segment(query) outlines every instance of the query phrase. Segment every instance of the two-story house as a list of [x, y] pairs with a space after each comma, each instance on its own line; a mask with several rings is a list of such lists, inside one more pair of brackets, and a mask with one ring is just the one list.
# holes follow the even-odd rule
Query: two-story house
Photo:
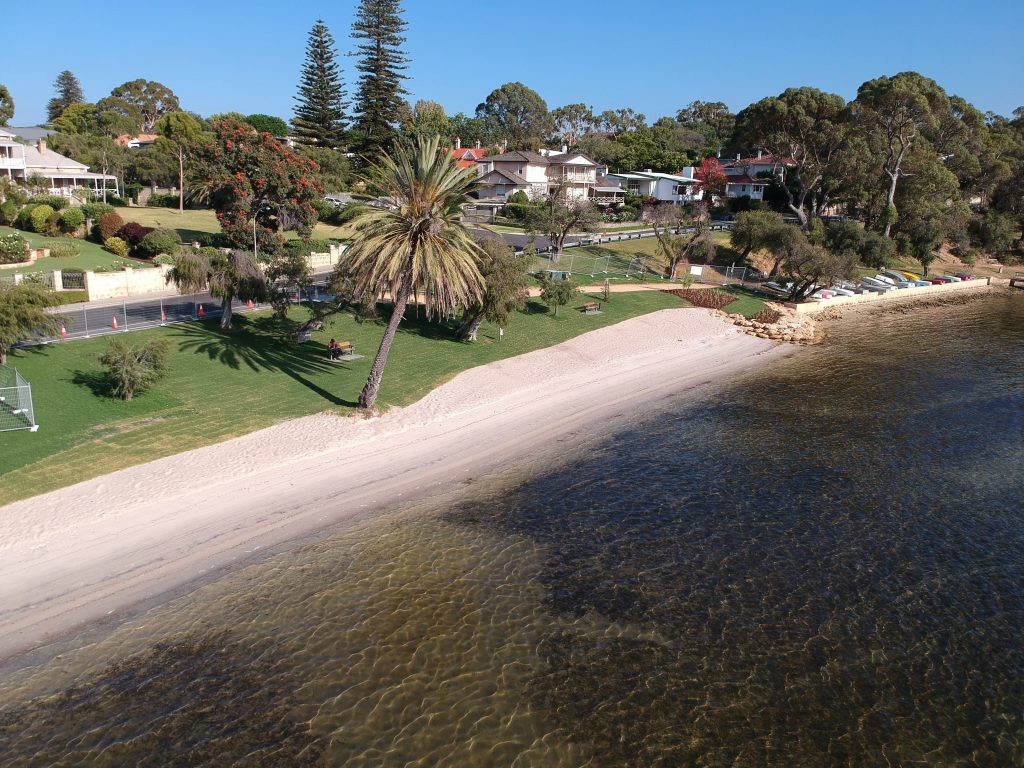
[[522, 150], [507, 152], [481, 158], [478, 162], [479, 173], [476, 196], [482, 200], [504, 200], [517, 191], [523, 191], [532, 199], [537, 199], [560, 190], [570, 197], [581, 199], [587, 199], [596, 183], [597, 164], [582, 154], [544, 150], [540, 153]]
[[70, 196], [74, 190], [83, 188], [100, 193], [105, 187], [114, 194], [118, 194], [118, 181], [115, 175], [90, 172], [88, 166], [61, 155], [47, 147], [45, 138], [40, 138], [35, 146], [18, 143], [15, 134], [0, 127], [0, 173], [24, 186], [31, 177], [42, 177], [49, 182], [49, 194]]
[[765, 189], [771, 184], [773, 179], [782, 180], [786, 167], [793, 164], [792, 159], [779, 157], [759, 151], [756, 157], [744, 157], [737, 155], [735, 160], [722, 162], [722, 169], [726, 176], [726, 196], [731, 198], [747, 196], [754, 200], [763, 199]]

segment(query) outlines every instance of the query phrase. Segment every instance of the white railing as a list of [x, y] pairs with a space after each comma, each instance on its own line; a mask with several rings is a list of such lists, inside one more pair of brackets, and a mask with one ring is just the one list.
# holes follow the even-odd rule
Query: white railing
[[0, 156], [0, 168], [21, 169], [26, 169], [25, 158]]

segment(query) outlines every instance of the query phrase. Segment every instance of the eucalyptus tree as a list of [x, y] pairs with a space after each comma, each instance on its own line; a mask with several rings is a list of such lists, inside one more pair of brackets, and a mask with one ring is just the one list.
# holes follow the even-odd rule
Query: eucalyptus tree
[[200, 122], [186, 112], [173, 112], [164, 115], [156, 122], [155, 129], [158, 136], [157, 143], [159, 147], [168, 151], [176, 158], [178, 168], [179, 212], [183, 212], [185, 173], [185, 162], [204, 140], [204, 134]]
[[528, 296], [529, 272], [533, 265], [533, 258], [523, 255], [517, 255], [512, 248], [497, 237], [479, 239], [481, 250], [480, 270], [486, 285], [485, 291], [479, 300], [465, 306], [456, 334], [461, 340], [475, 341], [477, 332], [484, 319], [501, 327], [507, 326], [513, 312], [524, 309]]
[[354, 221], [352, 243], [343, 256], [337, 270], [355, 277], [355, 294], [391, 295], [393, 309], [366, 384], [359, 397], [359, 408], [372, 410], [377, 398], [388, 356], [410, 296], [416, 291], [428, 296], [428, 316], [445, 317], [457, 308], [480, 300], [486, 287], [478, 266], [482, 251], [461, 222], [461, 206], [476, 181], [475, 169], [459, 169], [449, 153], [440, 152], [440, 137], [414, 136], [410, 142], [398, 141], [390, 154], [381, 154], [369, 173], [369, 183], [386, 195], [390, 203], [387, 208], [365, 208]]
[[507, 83], [492, 91], [476, 109], [476, 117], [485, 123], [490, 134], [499, 141], [505, 140], [510, 149], [536, 149], [551, 132], [552, 121], [545, 101], [536, 91], [519, 82]]
[[842, 97], [809, 87], [789, 88], [778, 96], [765, 98], [741, 111], [736, 117], [736, 138], [742, 145], [766, 150], [786, 166], [786, 183], [782, 185], [788, 209], [798, 218], [803, 229], [808, 232], [812, 220], [831, 202], [838, 180], [843, 177], [839, 169], [846, 158], [843, 153], [848, 149], [852, 126], [846, 103]]
[[[889, 238], [898, 217], [896, 199], [899, 180], [908, 174], [908, 162], [915, 147], [929, 146], [929, 138], [935, 139], [943, 116], [950, 112], [949, 98], [935, 82], [914, 72], [904, 72], [891, 77], [884, 76], [862, 84], [852, 105], [852, 110], [859, 128], [867, 138], [869, 146], [881, 163], [881, 170], [887, 180], [886, 211], [883, 234]], [[927, 158], [927, 152], [920, 152], [917, 157], [923, 161]]]
[[551, 117], [553, 124], [553, 136], [559, 143], [563, 144], [569, 149], [575, 149], [580, 139], [596, 127], [596, 119], [591, 108], [583, 103], [573, 103], [552, 110]]

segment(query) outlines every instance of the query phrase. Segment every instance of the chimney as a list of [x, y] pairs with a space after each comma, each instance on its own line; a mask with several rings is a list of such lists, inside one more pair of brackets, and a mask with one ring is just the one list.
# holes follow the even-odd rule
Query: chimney
[[562, 154], [566, 154], [567, 152], [567, 145], [565, 144], [564, 143], [561, 147], [561, 152]]
[[455, 138], [455, 149], [457, 150], [461, 149], [461, 139], [458, 135]]
[[45, 137], [40, 137], [38, 141], [38, 149], [40, 153], [45, 153], [47, 146]]
[[739, 153], [738, 152], [736, 156], [736, 160], [738, 163], [741, 159], [741, 154]]
[[506, 153], [507, 149], [507, 139], [502, 138], [500, 145], [500, 153], [502, 154]]
[[475, 148], [477, 149], [481, 149], [481, 141], [478, 139], [475, 144]]

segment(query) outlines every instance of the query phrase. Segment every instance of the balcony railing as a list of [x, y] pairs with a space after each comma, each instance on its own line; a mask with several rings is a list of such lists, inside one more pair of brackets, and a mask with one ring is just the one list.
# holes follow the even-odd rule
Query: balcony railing
[[20, 157], [10, 157], [0, 156], [0, 168], [22, 169], [26, 168], [25, 159]]

